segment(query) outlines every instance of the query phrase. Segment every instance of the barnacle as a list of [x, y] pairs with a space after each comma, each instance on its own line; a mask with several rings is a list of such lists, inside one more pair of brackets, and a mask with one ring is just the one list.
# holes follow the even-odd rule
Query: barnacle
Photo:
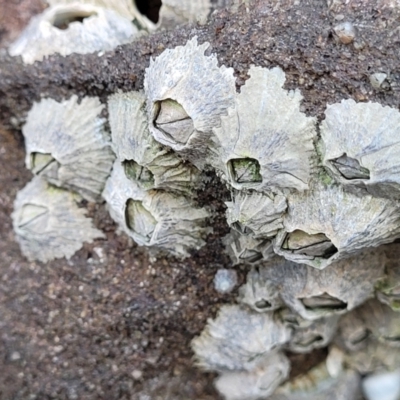
[[108, 102], [109, 117], [113, 147], [117, 157], [124, 167], [127, 177], [134, 180], [145, 189], [155, 189], [174, 190], [188, 193], [192, 191], [199, 179], [199, 170], [190, 164], [182, 160], [172, 151], [156, 142], [149, 132], [145, 109], [145, 96], [139, 92], [133, 92], [125, 93], [119, 92], [109, 97]]
[[[319, 270], [306, 266], [297, 264], [280, 259], [275, 259], [258, 266], [258, 271], [252, 270], [248, 275], [246, 284], [240, 288], [240, 302], [246, 304], [255, 310], [260, 312], [270, 309], [276, 309], [280, 307], [282, 302], [305, 319], [314, 320], [326, 316], [331, 316], [337, 314], [342, 314], [360, 305], [374, 294], [374, 285], [383, 276], [384, 258], [383, 252], [378, 250], [367, 250], [357, 256], [338, 262], [324, 270]], [[269, 307], [259, 307], [263, 304], [268, 304]]]
[[150, 124], [150, 132], [158, 142], [170, 147], [201, 168], [204, 164], [212, 128], [220, 125], [221, 115], [226, 114], [228, 108], [234, 106], [235, 92], [235, 80], [233, 76], [233, 70], [225, 67], [218, 67], [216, 56], [205, 56], [204, 53], [210, 44], [198, 45], [196, 36], [184, 46], [179, 46], [171, 50], [166, 50], [154, 60], [150, 60], [150, 66], [146, 69], [144, 85], [147, 99], [147, 111]]
[[290, 340], [290, 330], [281, 322], [274, 317], [272, 313], [253, 313], [235, 305], [224, 305], [220, 310], [215, 320], [208, 320], [208, 324], [199, 337], [194, 338], [191, 345], [195, 353], [198, 365], [207, 370], [223, 371], [228, 370], [251, 370], [261, 363], [269, 354], [272, 350], [277, 349]]
[[266, 238], [275, 236], [279, 229], [283, 229], [283, 220], [282, 216], [286, 209], [286, 198], [282, 195], [275, 195], [271, 193], [266, 194], [253, 191], [251, 192], [235, 191], [232, 195], [232, 201], [226, 203], [227, 207], [227, 222], [232, 228], [243, 234], [251, 234], [253, 238]]
[[183, 196], [157, 190], [146, 191], [139, 186], [137, 182], [127, 177], [121, 164], [117, 159], [114, 165], [112, 173], [106, 184], [103, 195], [107, 202], [110, 214], [123, 230], [139, 244], [146, 246], [153, 246], [170, 251], [174, 254], [180, 256], [188, 256], [188, 249], [197, 249], [205, 244], [203, 238], [211, 230], [205, 226], [205, 220], [210, 214], [204, 209], [196, 208], [190, 200]]
[[215, 381], [215, 385], [218, 390], [226, 400], [255, 400], [266, 397], [272, 394], [279, 385], [288, 377], [290, 366], [289, 361], [281, 352], [273, 352], [251, 371], [224, 371]]
[[74, 53], [84, 54], [99, 51], [108, 51], [121, 44], [131, 42], [133, 38], [139, 34], [139, 30], [126, 18], [111, 10], [89, 4], [82, 4], [75, 2], [71, 4], [62, 4], [50, 7], [41, 14], [33, 18], [21, 35], [9, 48], [10, 55], [14, 56], [21, 55], [24, 63], [30, 64], [36, 61], [40, 61], [46, 56], [56, 53], [65, 56]]
[[288, 196], [288, 209], [283, 219], [284, 229], [280, 230], [274, 240], [274, 249], [276, 253], [292, 261], [309, 265], [322, 270], [334, 261], [351, 255], [366, 247], [374, 247], [394, 241], [400, 235], [400, 225], [399, 202], [386, 199], [373, 197], [367, 194], [363, 196], [344, 191], [342, 187], [336, 186], [325, 186], [321, 184], [315, 184], [311, 190], [304, 193], [293, 193]]
[[25, 138], [26, 154], [26, 165], [33, 173], [42, 177], [55, 185], [75, 191], [87, 200], [96, 200], [100, 195], [111, 169], [114, 157], [110, 144], [109, 138], [104, 129], [104, 119], [99, 117], [103, 107], [98, 98], [84, 97], [79, 104], [77, 96], [73, 96], [69, 99], [61, 102], [50, 99], [46, 99], [34, 104], [28, 114], [27, 121], [22, 130]]
[[329, 105], [325, 113], [326, 118], [321, 125], [321, 149], [323, 156], [323, 163], [331, 172], [337, 181], [344, 185], [358, 186], [363, 187], [375, 195], [398, 198], [400, 190], [400, 142], [398, 138], [400, 134], [400, 112], [396, 109], [376, 103], [358, 103], [350, 99], [337, 104]]
[[214, 277], [214, 286], [216, 290], [220, 293], [228, 293], [232, 291], [236, 285], [237, 283], [237, 274], [235, 270], [233, 269], [218, 269]]
[[315, 119], [307, 116], [299, 110], [302, 97], [298, 90], [289, 92], [282, 88], [285, 81], [285, 73], [279, 68], [268, 69], [252, 66], [249, 71], [250, 78], [242, 88], [240, 94], [236, 94], [236, 107], [229, 110], [228, 115], [221, 117], [222, 124], [213, 128], [213, 144], [209, 162], [218, 170], [222, 172], [224, 178], [236, 189], [246, 188], [264, 191], [274, 188], [304, 190], [308, 188], [315, 158], [313, 141], [316, 137]]
[[80, 197], [65, 190], [50, 185], [40, 177], [34, 177], [17, 195], [14, 205], [14, 212], [12, 213], [13, 227], [22, 252], [30, 261], [37, 260], [44, 262], [65, 256], [69, 258], [82, 247], [83, 242], [91, 242], [96, 238], [103, 238], [104, 234], [93, 227], [91, 219], [85, 217], [85, 210], [78, 207], [77, 202]]

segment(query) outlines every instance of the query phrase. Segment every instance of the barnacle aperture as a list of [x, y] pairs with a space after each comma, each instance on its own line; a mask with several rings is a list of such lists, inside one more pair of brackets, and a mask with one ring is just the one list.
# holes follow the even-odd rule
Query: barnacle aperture
[[311, 310], [315, 311], [320, 310], [347, 310], [347, 303], [335, 297], [328, 294], [328, 293], [324, 292], [323, 294], [316, 296], [309, 297], [305, 298], [301, 298], [299, 299], [303, 304], [307, 310]]
[[18, 228], [22, 228], [28, 231], [33, 224], [35, 224], [35, 228], [39, 224], [41, 229], [45, 229], [47, 224], [48, 218], [44, 217], [49, 215], [48, 214], [49, 211], [47, 207], [42, 206], [34, 204], [25, 204], [22, 208], [19, 216], [18, 223]]
[[331, 160], [332, 165], [336, 168], [343, 177], [348, 180], [357, 179], [370, 179], [370, 172], [368, 169], [361, 166], [358, 160], [347, 156], [345, 152], [341, 157]]
[[53, 156], [49, 153], [46, 153], [34, 152], [32, 153], [31, 154], [31, 168], [33, 173], [37, 175], [39, 174], [51, 164], [56, 161]]
[[237, 183], [258, 183], [262, 182], [262, 177], [260, 173], [260, 166], [259, 162], [255, 159], [249, 158], [244, 158], [242, 159], [233, 159], [228, 161], [228, 169], [230, 173], [232, 179]]
[[326, 235], [322, 233], [313, 234], [309, 234], [301, 230], [295, 230], [292, 232], [288, 233], [282, 246], [283, 249], [287, 250], [291, 250], [294, 254], [300, 254], [315, 257], [329, 258], [339, 250], [335, 247]]
[[97, 16], [98, 12], [81, 9], [72, 10], [64, 9], [59, 9], [52, 17], [50, 23], [55, 27], [61, 30], [65, 30], [68, 29], [69, 25], [74, 22], [82, 23], [84, 19], [93, 16]]
[[169, 98], [158, 103], [159, 110], [155, 121], [155, 125], [158, 129], [178, 143], [186, 144], [194, 131], [194, 126], [193, 121], [182, 106], [176, 101]]
[[244, 250], [239, 256], [239, 260], [241, 260], [245, 262], [253, 263], [258, 261], [262, 259], [263, 257], [262, 253], [256, 250], [252, 249], [244, 249]]
[[157, 224], [157, 220], [155, 218], [143, 205], [141, 201], [134, 200], [129, 198], [126, 203], [125, 214], [126, 224], [129, 229], [133, 231], [137, 234], [143, 237], [147, 240], [150, 240]]
[[133, 160], [125, 160], [122, 164], [124, 168], [125, 174], [127, 178], [134, 181], [138, 181], [145, 185], [154, 186], [154, 176], [152, 172], [147, 168], [140, 165]]

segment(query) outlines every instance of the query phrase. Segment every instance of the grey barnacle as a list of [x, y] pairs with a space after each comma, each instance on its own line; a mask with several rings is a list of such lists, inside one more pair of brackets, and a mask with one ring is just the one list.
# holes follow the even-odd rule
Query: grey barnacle
[[186, 193], [190, 193], [199, 181], [199, 170], [190, 164], [182, 161], [174, 152], [155, 141], [149, 131], [145, 110], [145, 96], [139, 92], [131, 92], [125, 93], [119, 92], [109, 97], [108, 102], [109, 117], [113, 147], [118, 159], [122, 163], [127, 177], [133, 180], [145, 189], [161, 189]]
[[189, 256], [188, 250], [201, 248], [205, 243], [203, 239], [210, 229], [206, 227], [205, 220], [210, 214], [204, 209], [196, 208], [190, 200], [183, 196], [157, 190], [146, 191], [139, 186], [137, 182], [127, 177], [120, 162], [116, 161], [111, 175], [106, 184], [103, 194], [108, 206], [111, 217], [117, 222], [122, 229], [140, 245], [151, 246], [167, 250], [180, 257]]
[[98, 98], [84, 97], [79, 104], [77, 96], [73, 96], [69, 99], [61, 102], [50, 99], [46, 99], [34, 104], [28, 114], [27, 121], [22, 130], [25, 139], [26, 155], [26, 165], [33, 173], [42, 177], [52, 184], [78, 192], [81, 196], [88, 200], [97, 200], [100, 195], [110, 171], [115, 157], [112, 151], [109, 138], [104, 129], [105, 120], [99, 117], [103, 107]]
[[358, 103], [350, 99], [337, 104], [329, 105], [325, 111], [326, 118], [321, 125], [321, 149], [323, 157], [323, 163], [339, 183], [349, 186], [363, 187], [375, 195], [379, 196], [399, 198], [400, 190], [400, 112], [396, 109], [376, 103]]
[[146, 69], [144, 86], [147, 99], [147, 111], [150, 124], [150, 132], [158, 142], [168, 146], [188, 159], [197, 166], [202, 167], [205, 163], [205, 155], [208, 150], [210, 137], [213, 127], [220, 125], [221, 115], [226, 114], [228, 108], [234, 106], [235, 92], [235, 80], [233, 76], [233, 70], [223, 67], [218, 67], [216, 56], [205, 56], [204, 52], [209, 46], [208, 42], [198, 46], [196, 36], [184, 46], [179, 46], [171, 50], [166, 50], [154, 60], [150, 60], [150, 66]]
[[288, 196], [288, 209], [283, 219], [284, 229], [280, 230], [274, 240], [274, 249], [276, 253], [292, 261], [309, 265], [322, 270], [336, 260], [347, 257], [367, 247], [374, 247], [391, 242], [400, 236], [400, 225], [399, 202], [381, 198], [376, 198], [366, 194], [362, 196], [345, 191], [341, 186], [326, 186], [317, 182], [309, 191], [302, 193], [293, 193]]
[[104, 234], [92, 226], [92, 220], [84, 216], [85, 210], [78, 207], [77, 202], [82, 198], [67, 191], [50, 185], [40, 177], [34, 177], [17, 195], [14, 205], [14, 211], [12, 215], [13, 227], [22, 252], [30, 261], [37, 260], [45, 262], [62, 257], [70, 257], [81, 248], [84, 242], [91, 242], [96, 238], [103, 238]]
[[307, 116], [299, 110], [302, 97], [298, 90], [289, 92], [282, 88], [285, 81], [285, 73], [278, 67], [270, 69], [252, 66], [249, 71], [250, 78], [241, 89], [240, 94], [236, 94], [236, 107], [229, 110], [228, 115], [221, 117], [222, 125], [214, 127], [212, 149], [209, 158], [209, 163], [221, 172], [230, 185], [239, 190], [245, 188], [260, 191], [268, 191], [272, 188], [296, 190], [302, 191], [308, 189], [316, 157], [313, 142], [316, 137], [315, 119]]

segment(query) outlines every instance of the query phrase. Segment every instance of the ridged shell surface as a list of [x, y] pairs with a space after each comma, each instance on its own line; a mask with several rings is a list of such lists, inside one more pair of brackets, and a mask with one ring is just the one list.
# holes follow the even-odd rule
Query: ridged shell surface
[[127, 176], [131, 173], [140, 185], [145, 189], [163, 189], [169, 191], [177, 191], [189, 194], [199, 182], [199, 170], [189, 163], [185, 162], [171, 150], [158, 143], [149, 132], [147, 119], [145, 111], [145, 96], [139, 92], [131, 92], [125, 93], [119, 92], [109, 97], [108, 102], [109, 117], [113, 147], [119, 161], [123, 163]]
[[17, 195], [14, 205], [14, 210], [12, 214], [13, 227], [22, 252], [30, 261], [38, 260], [44, 262], [63, 257], [69, 258], [82, 247], [84, 242], [91, 242], [96, 238], [103, 238], [104, 234], [92, 226], [92, 219], [85, 217], [85, 210], [77, 206], [80, 197], [67, 191], [50, 185], [40, 177], [34, 177]]
[[230, 110], [228, 115], [221, 117], [222, 123], [221, 127], [215, 127], [213, 131], [213, 150], [210, 156], [210, 162], [216, 169], [220, 170], [229, 184], [237, 189], [248, 188], [266, 192], [272, 188], [298, 190], [302, 191], [308, 189], [314, 163], [316, 155], [313, 142], [316, 137], [315, 119], [307, 116], [299, 110], [302, 97], [299, 91], [287, 91], [282, 88], [285, 81], [285, 75], [282, 69], [278, 68], [269, 69], [252, 66], [249, 71], [250, 78], [241, 89], [241, 93], [236, 95], [236, 107]]
[[337, 104], [329, 105], [325, 113], [326, 118], [321, 125], [321, 148], [323, 155], [323, 163], [341, 184], [360, 186], [377, 195], [400, 198], [400, 112], [396, 109], [376, 103], [358, 103], [350, 99]]
[[223, 305], [214, 321], [209, 319], [206, 327], [201, 334], [192, 341], [192, 347], [195, 353], [198, 365], [207, 370], [221, 371], [228, 370], [251, 370], [261, 363], [273, 349], [277, 349], [290, 340], [291, 331], [275, 318], [272, 313], [259, 314], [250, 312], [236, 305]]
[[105, 119], [99, 117], [103, 107], [98, 98], [85, 97], [79, 104], [77, 96], [73, 96], [68, 100], [60, 102], [50, 99], [46, 99], [34, 104], [28, 114], [27, 121], [22, 129], [25, 140], [26, 152], [26, 166], [34, 173], [41, 176], [52, 184], [78, 192], [85, 199], [94, 201], [98, 199], [104, 187], [105, 182], [110, 173], [113, 162], [115, 157], [111, 148], [109, 137], [104, 128]]
[[[147, 109], [150, 131], [156, 140], [180, 153], [196, 165], [202, 167], [205, 162], [205, 155], [208, 151], [210, 136], [213, 128], [219, 126], [221, 115], [226, 114], [229, 107], [233, 107], [235, 102], [235, 80], [233, 76], [233, 70], [223, 66], [219, 68], [216, 56], [205, 56], [204, 53], [209, 46], [208, 42], [198, 46], [196, 37], [190, 40], [185, 45], [166, 50], [154, 60], [150, 60], [150, 66], [146, 69], [144, 85], [147, 99]], [[166, 112], [161, 113], [165, 104]]]
[[9, 47], [9, 55], [14, 56], [22, 56], [23, 62], [27, 64], [42, 60], [46, 56], [57, 53], [64, 56], [74, 53], [83, 54], [111, 50], [119, 45], [131, 42], [139, 33], [138, 29], [128, 19], [123, 17], [112, 10], [106, 9], [88, 4], [72, 3], [74, 4], [60, 5], [50, 7], [41, 14], [33, 18], [27, 27], [16, 41]]
[[209, 217], [209, 213], [204, 209], [196, 208], [186, 197], [156, 190], [145, 191], [134, 181], [127, 178], [121, 164], [117, 161], [114, 165], [112, 173], [106, 184], [103, 195], [107, 202], [110, 215], [128, 235], [134, 239], [139, 245], [152, 246], [167, 250], [180, 257], [189, 256], [188, 249], [198, 249], [205, 244], [204, 239], [205, 235], [210, 232], [205, 223], [205, 218]]

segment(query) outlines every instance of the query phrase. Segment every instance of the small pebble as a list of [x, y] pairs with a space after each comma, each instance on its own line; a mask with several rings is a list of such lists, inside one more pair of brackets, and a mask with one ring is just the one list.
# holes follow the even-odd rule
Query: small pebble
[[348, 44], [352, 42], [356, 36], [356, 32], [354, 27], [352, 23], [350, 22], [344, 22], [337, 25], [333, 28], [335, 33], [337, 36], [340, 42], [344, 44]]
[[219, 269], [216, 274], [214, 278], [214, 286], [217, 292], [222, 293], [227, 293], [231, 292], [236, 285], [237, 283], [237, 274], [235, 270], [231, 269]]

